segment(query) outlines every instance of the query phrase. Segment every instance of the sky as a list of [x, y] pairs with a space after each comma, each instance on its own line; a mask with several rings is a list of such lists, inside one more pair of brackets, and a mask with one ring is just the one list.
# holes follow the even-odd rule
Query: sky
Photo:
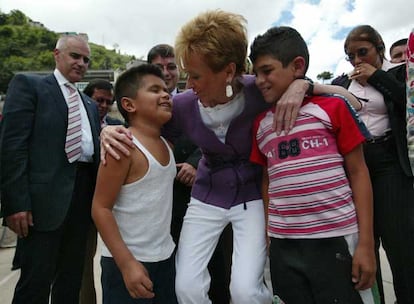
[[72, 0], [0, 0], [0, 10], [5, 14], [17, 8], [33, 20], [43, 23], [48, 29], [57, 32], [79, 32], [88, 34], [90, 42], [102, 45], [109, 49], [116, 49], [122, 54], [133, 55], [138, 58], [146, 59], [146, 54], [153, 45], [160, 43], [174, 44], [174, 39], [181, 26], [205, 10], [221, 9], [243, 15], [248, 21], [247, 29], [250, 44], [256, 36], [265, 32], [269, 27], [282, 25], [293, 27], [299, 31], [307, 43], [310, 51], [310, 65], [307, 75], [317, 82], [317, 75], [325, 71], [330, 71], [336, 76], [353, 69], [344, 58], [343, 43], [348, 32], [356, 25], [367, 24], [372, 26], [381, 34], [386, 46], [386, 55], [389, 59], [389, 48], [394, 41], [407, 37], [414, 26], [414, 1], [409, 0], [259, 0]]

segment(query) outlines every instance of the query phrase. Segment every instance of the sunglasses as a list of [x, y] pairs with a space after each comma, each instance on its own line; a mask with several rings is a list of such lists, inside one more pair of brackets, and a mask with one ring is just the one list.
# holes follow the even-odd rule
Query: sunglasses
[[99, 98], [95, 99], [95, 101], [100, 104], [105, 103], [107, 104], [105, 105], [111, 106], [114, 102], [113, 100], [103, 98]]
[[365, 57], [367, 56], [369, 52], [373, 47], [363, 47], [358, 49], [357, 50], [356, 55], [353, 53], [347, 53], [346, 56], [346, 60], [352, 62], [350, 61], [354, 61], [356, 56], [358, 56], [360, 58]]
[[78, 60], [82, 58], [82, 59], [84, 63], [85, 64], [89, 64], [90, 62], [90, 58], [86, 56], [84, 56], [75, 52], [71, 52], [70, 51], [69, 56], [75, 60]]

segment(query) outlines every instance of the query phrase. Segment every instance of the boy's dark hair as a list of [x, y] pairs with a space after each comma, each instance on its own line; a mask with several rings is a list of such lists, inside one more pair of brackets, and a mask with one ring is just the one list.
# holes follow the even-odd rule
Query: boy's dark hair
[[121, 100], [123, 97], [134, 98], [136, 97], [137, 91], [142, 85], [143, 77], [149, 75], [153, 75], [160, 78], [164, 81], [164, 77], [162, 72], [157, 65], [150, 64], [143, 64], [138, 66], [130, 68], [121, 74], [116, 80], [114, 92], [115, 98], [117, 102], [117, 107], [119, 111], [127, 123], [129, 124], [128, 113], [122, 106]]
[[112, 84], [108, 81], [103, 79], [95, 79], [90, 81], [83, 91], [87, 96], [92, 97], [93, 93], [94, 93], [95, 89], [102, 90], [104, 90], [112, 92], [113, 88]]
[[283, 67], [286, 67], [295, 57], [300, 56], [305, 59], [305, 74], [309, 65], [309, 52], [306, 43], [300, 34], [293, 28], [285, 26], [281, 26], [279, 27], [274, 27], [269, 29], [262, 35], [258, 35], [254, 40], [251, 46], [249, 57], [253, 64], [254, 64], [258, 57], [268, 55], [281, 62]]
[[148, 63], [152, 63], [152, 62], [155, 58], [159, 56], [163, 58], [175, 57], [174, 51], [173, 47], [167, 44], [158, 44], [151, 48], [147, 56], [147, 61]]

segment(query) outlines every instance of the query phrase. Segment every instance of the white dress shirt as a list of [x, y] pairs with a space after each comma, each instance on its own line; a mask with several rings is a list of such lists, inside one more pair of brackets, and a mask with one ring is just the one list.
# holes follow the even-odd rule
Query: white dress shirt
[[[85, 162], [92, 162], [93, 160], [94, 148], [91, 128], [87, 113], [83, 103], [84, 102], [80, 102], [81, 124], [82, 135], [81, 142], [81, 155], [78, 161]], [[54, 69], [54, 75], [66, 100], [68, 99], [69, 93], [68, 89], [65, 85], [70, 82], [66, 79], [58, 69]], [[80, 95], [77, 89], [76, 91], [79, 96], [79, 100], [83, 100]], [[75, 84], [70, 84], [73, 86]]]

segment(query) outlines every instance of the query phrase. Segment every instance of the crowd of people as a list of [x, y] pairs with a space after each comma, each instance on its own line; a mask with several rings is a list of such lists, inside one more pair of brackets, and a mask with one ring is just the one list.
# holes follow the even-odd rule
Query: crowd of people
[[[13, 303], [96, 303], [93, 268], [98, 232], [103, 242], [101, 256], [103, 304], [136, 303], [224, 304], [378, 303], [385, 304], [379, 259], [379, 246], [383, 246], [390, 264], [398, 304], [414, 303], [414, 179], [408, 156], [406, 121], [406, 40], [397, 41], [390, 49], [391, 62], [386, 59], [385, 46], [380, 34], [369, 25], [355, 26], [344, 41], [345, 55], [355, 69], [335, 79], [330, 85], [319, 84], [306, 77], [310, 57], [306, 42], [294, 28], [283, 26], [273, 27], [255, 38], [250, 47], [254, 76], [245, 72], [248, 44], [245, 17], [221, 10], [202, 12], [180, 28], [174, 47], [164, 44], [155, 45], [148, 53], [147, 63], [125, 70], [113, 85], [97, 78], [81, 92], [74, 85], [84, 77], [90, 61], [90, 47], [81, 35], [64, 35], [58, 39], [54, 53], [56, 65], [54, 72], [46, 77], [18, 73], [10, 82], [4, 106], [0, 137], [1, 206], [6, 225], [19, 236], [13, 267], [20, 268], [20, 276], [15, 289]], [[176, 88], [180, 69], [187, 74], [186, 91]], [[115, 120], [107, 114], [114, 101], [124, 121]], [[271, 288], [265, 284], [264, 271], [267, 258], [270, 262]]]

